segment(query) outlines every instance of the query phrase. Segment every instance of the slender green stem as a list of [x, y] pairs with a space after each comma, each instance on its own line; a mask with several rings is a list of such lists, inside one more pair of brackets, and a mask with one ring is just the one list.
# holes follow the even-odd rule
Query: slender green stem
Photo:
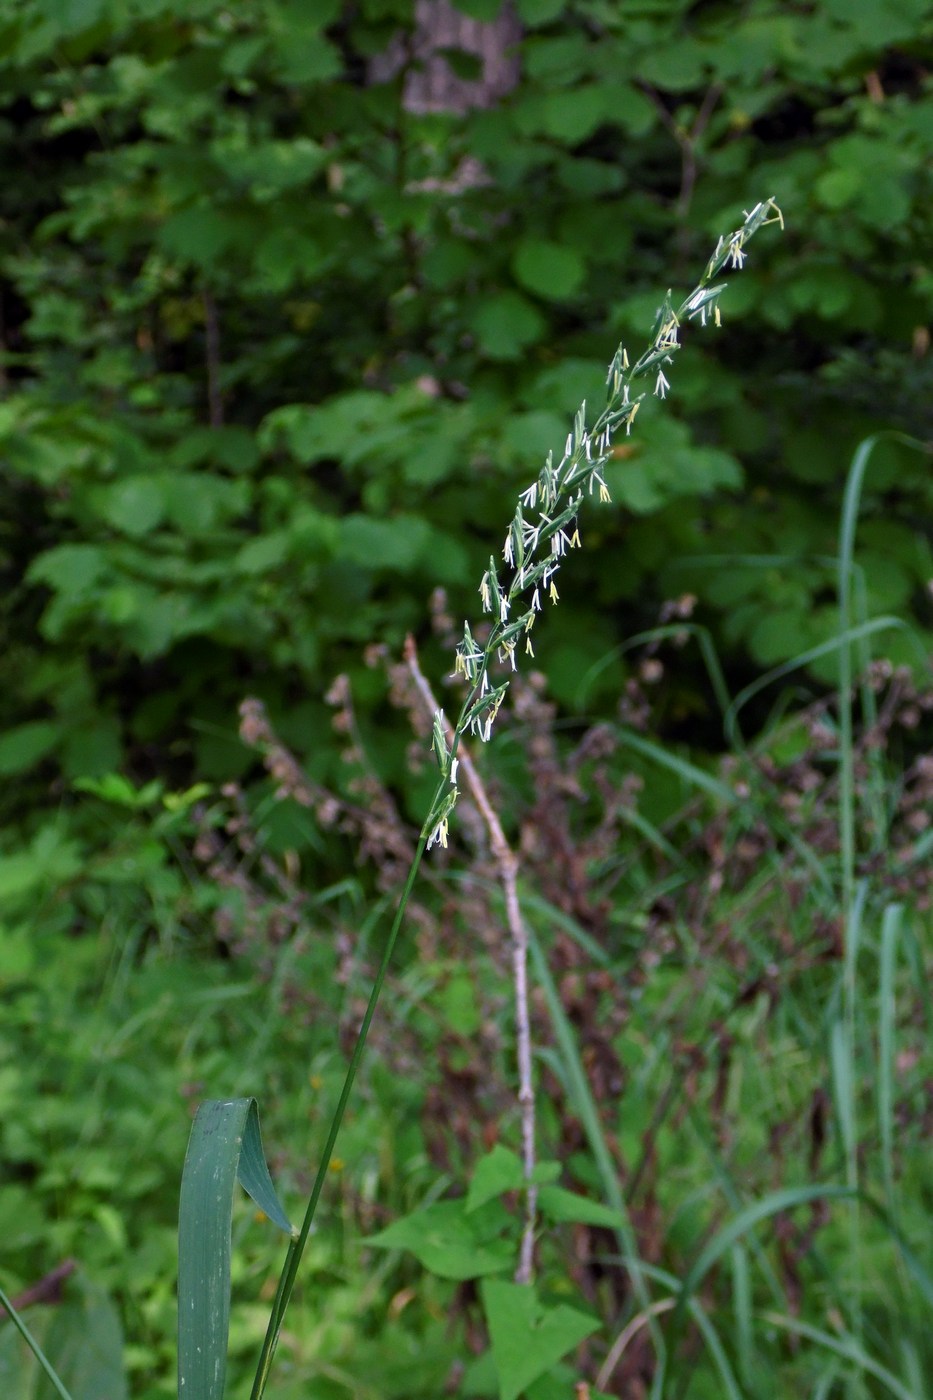
[[45, 1355], [40, 1345], [18, 1313], [4, 1290], [0, 1287], [0, 1302], [7, 1311], [13, 1324], [29, 1347], [61, 1400], [73, 1400]]
[[[337, 1106], [334, 1112], [305, 1214], [299, 1233], [290, 1243], [280, 1278], [251, 1393], [251, 1400], [263, 1400], [280, 1333], [301, 1260], [327, 1175], [332, 1155], [394, 949], [425, 849], [429, 832], [427, 828], [421, 834], [399, 902], [349, 1064]], [[441, 783], [432, 807], [433, 811], [447, 783]]]

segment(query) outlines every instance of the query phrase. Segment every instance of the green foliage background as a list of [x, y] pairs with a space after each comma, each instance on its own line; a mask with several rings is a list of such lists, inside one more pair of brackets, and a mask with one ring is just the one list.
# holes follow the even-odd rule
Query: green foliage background
[[[412, 0], [8, 0], [0, 9], [0, 678], [0, 990], [7, 1002], [0, 1053], [0, 1159], [9, 1173], [0, 1206], [7, 1269], [22, 1287], [70, 1254], [121, 1303], [131, 1373], [170, 1396], [174, 1213], [188, 1099], [269, 1090], [269, 1141], [285, 1142], [296, 1111], [319, 1127], [340, 1072], [339, 1024], [348, 1017], [335, 948], [323, 937], [296, 969], [321, 1006], [278, 1021], [281, 986], [198, 954], [196, 938], [222, 897], [189, 861], [186, 809], [215, 785], [256, 770], [236, 735], [239, 700], [257, 694], [316, 780], [347, 788], [324, 696], [337, 672], [349, 672], [370, 755], [421, 821], [405, 758], [408, 737], [363, 649], [416, 632], [432, 675], [450, 668], [428, 632], [428, 595], [443, 585], [455, 618], [478, 613], [477, 584], [526, 484], [584, 396], [600, 402], [606, 364], [619, 340], [640, 347], [667, 286], [691, 287], [717, 239], [751, 202], [774, 195], [789, 221], [782, 238], [760, 238], [723, 297], [723, 329], [689, 327], [668, 401], [646, 406], [608, 479], [616, 505], [584, 513], [583, 542], [537, 651], [563, 713], [611, 712], [627, 675], [619, 644], [656, 621], [663, 601], [693, 592], [736, 692], [746, 680], [834, 634], [833, 560], [842, 485], [855, 442], [879, 427], [931, 437], [929, 328], [933, 319], [933, 10], [928, 0], [520, 0], [520, 82], [495, 108], [458, 115], [407, 111], [403, 76], [370, 82], [369, 61], [415, 25]], [[301, 1319], [321, 1355], [384, 1376], [384, 1394], [436, 1394], [450, 1362], [445, 1301], [388, 1318], [379, 1291], [339, 1286], [358, 1266], [350, 1240], [360, 1203], [346, 1190], [346, 1240], [322, 1242], [312, 1267], [328, 1289], [327, 1316], [310, 1303]], [[873, 454], [857, 545], [867, 613], [897, 613], [933, 646], [933, 485], [926, 460], [887, 442]], [[438, 1184], [414, 1120], [422, 1086], [387, 1072], [346, 1147], [404, 1212]], [[715, 749], [723, 740], [702, 661], [683, 651], [660, 716], [667, 736]], [[303, 883], [314, 890], [346, 873], [306, 817], [283, 804], [261, 809], [269, 851], [297, 850]], [[265, 1321], [259, 1302], [234, 1325], [241, 1385]], [[433, 969], [439, 1021], [457, 1032], [445, 966]], [[464, 14], [494, 18], [499, 0], [457, 0]], [[917, 656], [895, 629], [882, 642], [896, 661]], [[664, 801], [677, 779], [661, 773], [649, 797]], [[364, 943], [382, 911], [366, 913]]]
[[[854, 440], [878, 425], [929, 431], [933, 135], [929, 72], [933, 22], [926, 0], [721, 4], [522, 1], [521, 83], [497, 108], [463, 116], [406, 112], [401, 79], [366, 84], [367, 61], [414, 20], [409, 0], [163, 4], [123, 0], [13, 0], [0, 20], [0, 107], [4, 378], [0, 415], [0, 566], [7, 641], [2, 665], [0, 771], [34, 776], [36, 799], [57, 771], [67, 782], [127, 765], [140, 776], [227, 777], [242, 764], [233, 715], [243, 689], [259, 690], [322, 775], [331, 761], [320, 698], [337, 668], [353, 672], [364, 708], [375, 686], [359, 660], [364, 643], [423, 629], [429, 589], [446, 586], [456, 613], [474, 613], [476, 580], [519, 486], [563, 435], [582, 392], [600, 393], [604, 364], [619, 337], [638, 343], [666, 284], [692, 275], [744, 202], [772, 193], [788, 213], [787, 237], [763, 248], [725, 296], [722, 333], [692, 334], [665, 411], [640, 420], [636, 451], [611, 481], [620, 510], [591, 513], [574, 586], [552, 620], [542, 662], [562, 703], [578, 702], [580, 675], [655, 614], [662, 598], [693, 590], [734, 671], [771, 664], [825, 638], [833, 624], [828, 572], [840, 485]], [[930, 636], [930, 481], [923, 461], [886, 447], [860, 539], [870, 608], [912, 612]], [[703, 722], [706, 701], [699, 673], [681, 689], [673, 720]], [[483, 181], [453, 194], [445, 189], [466, 159], [482, 162]], [[612, 701], [622, 672], [605, 666], [587, 702]], [[466, 14], [494, 16], [492, 0], [463, 0]], [[382, 762], [400, 771], [403, 757], [382, 741]], [[218, 382], [207, 384], [213, 338]], [[775, 556], [769, 568], [736, 557]]]

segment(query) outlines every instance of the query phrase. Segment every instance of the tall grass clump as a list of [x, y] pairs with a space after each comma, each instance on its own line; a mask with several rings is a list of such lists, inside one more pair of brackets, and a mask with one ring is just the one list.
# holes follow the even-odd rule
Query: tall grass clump
[[[584, 402], [578, 410], [558, 461], [550, 454], [536, 479], [520, 493], [501, 551], [501, 563], [493, 554], [478, 588], [487, 625], [484, 638], [466, 622], [456, 653], [455, 671], [466, 683], [467, 693], [455, 723], [449, 724], [441, 708], [434, 712], [432, 742], [440, 774], [389, 933], [327, 1136], [302, 1223], [290, 1240], [257, 1369], [251, 1400], [264, 1396], [281, 1329], [395, 945], [424, 854], [435, 845], [446, 846], [450, 822], [460, 794], [460, 769], [464, 770], [483, 809], [500, 862], [513, 947], [523, 1141], [522, 1183], [526, 1199], [526, 1221], [516, 1279], [518, 1288], [531, 1284], [537, 1193], [527, 980], [528, 935], [517, 901], [516, 863], [462, 743], [468, 735], [488, 743], [520, 656], [534, 657], [533, 635], [539, 614], [559, 601], [557, 582], [564, 559], [581, 544], [579, 515], [585, 499], [611, 500], [603, 472], [611, 459], [616, 433], [629, 435], [647, 391], [636, 392], [637, 383], [651, 376], [654, 396], [664, 399], [671, 385], [668, 377], [685, 323], [720, 323], [719, 301], [726, 285], [719, 274], [744, 266], [748, 241], [766, 224], [783, 221], [774, 199], [767, 199], [746, 212], [742, 225], [719, 241], [698, 284], [676, 307], [668, 291], [657, 313], [649, 345], [634, 361], [621, 345], [608, 365], [606, 406], [590, 427]], [[199, 1329], [180, 1348], [180, 1391], [185, 1394], [187, 1365], [203, 1366], [206, 1339]], [[515, 1296], [502, 1298], [489, 1319], [492, 1335], [510, 1324], [503, 1312], [515, 1303]], [[577, 1339], [572, 1323], [559, 1335], [556, 1359]], [[214, 1371], [217, 1397], [223, 1394], [223, 1366], [218, 1362]], [[623, 1231], [623, 1243], [631, 1245], [630, 1235]], [[190, 1302], [180, 1298], [180, 1314]], [[180, 1247], [183, 1256], [187, 1246], [183, 1234]]]

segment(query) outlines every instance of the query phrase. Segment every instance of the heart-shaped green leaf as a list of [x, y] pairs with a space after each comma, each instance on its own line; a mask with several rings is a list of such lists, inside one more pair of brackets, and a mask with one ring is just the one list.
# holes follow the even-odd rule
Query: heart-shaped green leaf
[[409, 1250], [427, 1269], [441, 1277], [459, 1280], [474, 1278], [508, 1269], [513, 1264], [513, 1252], [508, 1241], [500, 1238], [502, 1223], [501, 1207], [490, 1205], [467, 1214], [466, 1202], [460, 1200], [435, 1202], [399, 1220], [366, 1241], [369, 1245], [381, 1248]]
[[515, 1400], [531, 1383], [557, 1363], [567, 1352], [599, 1328], [599, 1323], [583, 1313], [564, 1304], [551, 1308], [544, 1307], [539, 1301], [534, 1287], [489, 1279], [482, 1282], [481, 1294], [498, 1375], [500, 1400]]
[[507, 1191], [520, 1189], [524, 1180], [524, 1170], [519, 1156], [497, 1143], [488, 1154], [480, 1159], [474, 1171], [467, 1196], [466, 1209], [471, 1212]]

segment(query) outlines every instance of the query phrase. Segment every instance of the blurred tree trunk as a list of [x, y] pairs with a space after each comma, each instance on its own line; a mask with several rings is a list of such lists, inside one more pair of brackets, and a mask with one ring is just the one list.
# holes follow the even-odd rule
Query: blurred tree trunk
[[[404, 37], [398, 36], [384, 53], [371, 60], [370, 75], [374, 81], [384, 81], [405, 68], [404, 105], [411, 112], [465, 112], [473, 108], [490, 107], [515, 87], [520, 76], [516, 46], [522, 34], [518, 17], [507, 2], [495, 20], [480, 21], [462, 14], [447, 0], [416, 0], [414, 31]], [[444, 51], [471, 55], [479, 62], [476, 76], [462, 76], [455, 72]]]

